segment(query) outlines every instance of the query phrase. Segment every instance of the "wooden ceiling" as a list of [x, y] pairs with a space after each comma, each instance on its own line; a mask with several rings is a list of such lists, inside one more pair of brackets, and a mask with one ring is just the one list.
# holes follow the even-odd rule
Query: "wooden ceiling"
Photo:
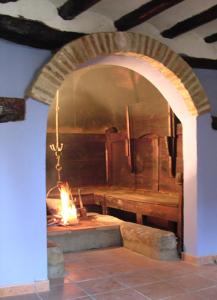
[[194, 67], [217, 69], [217, 0], [153, 0], [149, 1], [145, 0], [38, 0], [0, 0], [0, 37], [6, 39], [19, 43], [39, 48], [56, 50], [69, 41], [76, 39], [86, 34], [103, 31], [128, 31], [140, 33], [151, 36], [156, 39], [166, 44], [176, 52], [182, 55], [184, 59]]

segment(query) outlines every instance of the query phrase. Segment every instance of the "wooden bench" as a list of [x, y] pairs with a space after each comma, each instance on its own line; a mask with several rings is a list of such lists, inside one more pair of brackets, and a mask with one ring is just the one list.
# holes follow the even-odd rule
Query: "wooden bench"
[[143, 221], [143, 216], [153, 217], [168, 221], [177, 223], [176, 237], [177, 235], [180, 249], [182, 240], [182, 197], [181, 184], [180, 186], [180, 194], [174, 193], [147, 192], [139, 190], [133, 190], [128, 188], [118, 187], [93, 187], [85, 188], [81, 190], [82, 194], [82, 198], [85, 205], [96, 205], [101, 206], [103, 214], [108, 214], [109, 208], [113, 208], [118, 209], [123, 211], [135, 213], [137, 223], [142, 225]]

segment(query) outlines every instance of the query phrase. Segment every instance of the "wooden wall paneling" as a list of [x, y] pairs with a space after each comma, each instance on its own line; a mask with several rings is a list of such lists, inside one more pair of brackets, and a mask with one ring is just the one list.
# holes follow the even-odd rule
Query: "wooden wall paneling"
[[115, 133], [111, 133], [106, 135], [106, 146], [108, 153], [107, 158], [108, 156], [108, 173], [109, 183], [110, 185], [114, 185], [130, 187], [134, 187], [135, 176], [132, 172], [131, 174], [131, 169], [129, 165], [127, 149], [126, 148], [127, 137], [127, 133], [123, 132], [119, 132]]
[[111, 140], [111, 164], [112, 180], [112, 184], [121, 186], [134, 187], [134, 178], [135, 176], [131, 171], [130, 167], [128, 163], [128, 158], [126, 155], [126, 141], [127, 137], [125, 133], [116, 133], [118, 134], [114, 134]]
[[138, 138], [145, 135], [150, 134], [154, 134], [160, 136], [171, 136], [171, 130], [170, 126], [169, 119], [170, 110], [167, 102], [162, 100], [155, 99], [154, 101], [149, 101], [137, 103], [129, 106], [131, 118], [130, 117], [131, 125], [131, 132], [132, 138]]
[[170, 155], [169, 154], [168, 144], [167, 137], [160, 137], [159, 140], [159, 187], [159, 191], [168, 192], [178, 192], [178, 188], [175, 181], [175, 177], [171, 176], [171, 164], [172, 166], [171, 160], [172, 160]]
[[135, 140], [136, 146], [135, 148], [136, 152], [135, 154], [136, 158], [136, 188], [141, 188], [147, 190], [154, 191], [158, 191], [159, 173], [158, 168], [159, 152], [158, 137], [155, 135], [149, 134], [151, 135], [146, 135], [140, 138]]
[[[61, 133], [60, 136], [60, 141], [64, 143], [63, 153], [61, 159], [61, 163], [63, 167], [62, 174], [62, 181], [68, 181], [71, 187], [75, 187], [91, 185], [102, 185], [106, 183], [105, 156], [105, 136], [98, 134], [65, 134]], [[56, 175], [55, 166], [56, 162], [53, 154], [49, 148], [49, 144], [53, 143], [55, 137], [55, 133], [47, 133], [47, 187], [50, 187], [56, 184]]]

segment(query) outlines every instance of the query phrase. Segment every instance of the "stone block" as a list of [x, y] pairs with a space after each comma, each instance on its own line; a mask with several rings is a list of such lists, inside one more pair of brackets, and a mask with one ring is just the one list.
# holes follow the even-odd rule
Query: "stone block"
[[56, 243], [55, 243], [52, 241], [48, 241], [48, 277], [49, 279], [63, 277], [64, 275], [64, 260], [63, 251], [61, 247]]
[[142, 254], [146, 256], [154, 259], [163, 260], [174, 260], [178, 259], [177, 247], [177, 243], [175, 234], [171, 232], [150, 227], [138, 224], [128, 222], [124, 222], [120, 224], [120, 228], [123, 241], [123, 246], [131, 250]]

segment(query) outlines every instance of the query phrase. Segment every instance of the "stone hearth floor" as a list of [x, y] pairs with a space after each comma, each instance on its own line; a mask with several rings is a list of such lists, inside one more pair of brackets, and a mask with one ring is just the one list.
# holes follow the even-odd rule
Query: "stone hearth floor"
[[117, 300], [121, 299], [126, 300], [156, 300], [160, 299], [175, 300], [217, 300], [217, 265], [194, 266], [190, 264], [179, 261], [168, 262], [153, 260], [123, 248], [111, 248], [107, 249], [65, 254], [65, 266], [66, 274], [63, 279], [54, 279], [50, 281], [51, 287], [49, 292], [16, 297], [8, 297], [3, 299], [12, 300]]

